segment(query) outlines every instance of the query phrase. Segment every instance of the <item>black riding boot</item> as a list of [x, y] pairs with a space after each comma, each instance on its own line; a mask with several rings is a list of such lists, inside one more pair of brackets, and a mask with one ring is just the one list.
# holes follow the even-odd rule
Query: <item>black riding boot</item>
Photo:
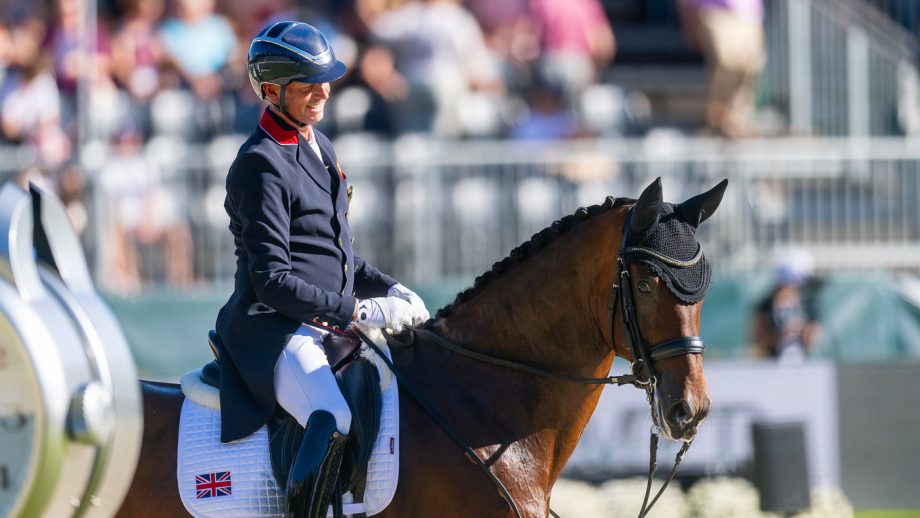
[[326, 518], [343, 455], [347, 437], [338, 432], [334, 417], [328, 411], [316, 411], [309, 416], [301, 444], [293, 462], [288, 479], [287, 496], [291, 518]]

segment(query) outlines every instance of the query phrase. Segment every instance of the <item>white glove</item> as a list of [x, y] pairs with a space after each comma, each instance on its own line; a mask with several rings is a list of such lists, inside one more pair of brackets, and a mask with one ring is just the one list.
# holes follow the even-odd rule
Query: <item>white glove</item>
[[413, 311], [412, 316], [412, 324], [416, 326], [421, 325], [429, 319], [430, 315], [422, 299], [415, 293], [401, 284], [397, 283], [388, 290], [388, 297], [396, 297], [406, 301], [411, 305]]
[[402, 333], [403, 327], [413, 325], [412, 315], [413, 311], [411, 305], [403, 299], [395, 297], [378, 297], [369, 299], [357, 300], [357, 313], [355, 321], [362, 325], [375, 328], [389, 328], [396, 334]]

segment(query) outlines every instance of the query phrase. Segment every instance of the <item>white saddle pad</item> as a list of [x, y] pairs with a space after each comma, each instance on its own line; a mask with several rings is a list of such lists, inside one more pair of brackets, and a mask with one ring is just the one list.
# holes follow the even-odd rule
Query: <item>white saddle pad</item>
[[[272, 473], [269, 451], [267, 425], [246, 438], [226, 444], [220, 442], [220, 415], [215, 394], [206, 394], [208, 389], [195, 382], [198, 372], [194, 371], [183, 376], [182, 384], [186, 397], [181, 411], [178, 447], [177, 477], [182, 502], [190, 514], [198, 518], [222, 517], [286, 517], [287, 503], [284, 489], [279, 487]], [[350, 495], [345, 495], [344, 514], [366, 513], [369, 517], [383, 511], [392, 499], [397, 485], [399, 460], [398, 415], [398, 388], [387, 368], [376, 358], [376, 354], [362, 346], [362, 354], [375, 360], [381, 373], [382, 407], [380, 428], [369, 463], [364, 503], [350, 503]], [[371, 336], [389, 358], [390, 353], [378, 332]]]

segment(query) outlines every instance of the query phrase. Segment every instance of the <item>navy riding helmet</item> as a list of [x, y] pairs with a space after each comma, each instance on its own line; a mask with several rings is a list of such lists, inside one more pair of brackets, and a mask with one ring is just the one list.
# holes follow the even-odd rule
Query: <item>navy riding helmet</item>
[[248, 74], [253, 88], [261, 99], [265, 99], [261, 88], [263, 83], [279, 84], [280, 88], [280, 109], [285, 112], [285, 92], [287, 84], [293, 81], [312, 83], [328, 83], [341, 78], [346, 72], [345, 64], [337, 60], [330, 44], [323, 34], [314, 27], [306, 23], [291, 21], [281, 21], [268, 26], [259, 33], [251, 43], [248, 56]]

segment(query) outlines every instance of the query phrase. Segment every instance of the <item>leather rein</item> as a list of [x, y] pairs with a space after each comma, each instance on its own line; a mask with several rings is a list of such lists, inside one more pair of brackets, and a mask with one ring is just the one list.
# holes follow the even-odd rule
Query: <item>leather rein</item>
[[[691, 267], [703, 257], [700, 250], [691, 261], [679, 261], [639, 247], [623, 246], [617, 259], [617, 280], [612, 287], [608, 309], [611, 335], [615, 351], [616, 307], [620, 308], [620, 320], [625, 327], [627, 340], [634, 359], [631, 374], [595, 378], [560, 374], [471, 350], [425, 329], [412, 329], [411, 331], [450, 351], [482, 362], [509, 368], [548, 378], [580, 384], [621, 386], [628, 384], [645, 390], [648, 401], [656, 415], [656, 423], [661, 423], [662, 418], [654, 362], [683, 355], [703, 354], [705, 345], [699, 336], [684, 336], [648, 347], [641, 336], [635, 305], [632, 296], [632, 284], [628, 269], [629, 258], [645, 254], [674, 267]], [[383, 360], [402, 386], [443, 430], [464, 450], [466, 456], [486, 474], [519, 518], [523, 516], [510, 492], [469, 444], [404, 377], [390, 359], [359, 329], [352, 327], [352, 331]], [[675, 458], [673, 467], [664, 483], [649, 504], [649, 499], [652, 481], [657, 467], [658, 424], [652, 426], [650, 438], [650, 462], [646, 491], [638, 518], [644, 518], [675, 476], [683, 457], [692, 441], [685, 441]], [[399, 348], [410, 345], [414, 339], [403, 342], [383, 331], [388, 343]], [[550, 513], [558, 518], [557, 514], [550, 509]]]

